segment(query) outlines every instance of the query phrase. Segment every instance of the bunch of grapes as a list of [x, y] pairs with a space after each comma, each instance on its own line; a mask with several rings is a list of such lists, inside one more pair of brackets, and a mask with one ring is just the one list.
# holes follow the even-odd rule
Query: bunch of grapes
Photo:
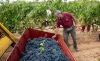
[[28, 42], [26, 46], [25, 45], [25, 50], [26, 51], [22, 52], [22, 58], [18, 61], [71, 61], [69, 59], [62, 50], [58, 44], [59, 43], [55, 40], [51, 38], [50, 38], [41, 37], [37, 38], [32, 39], [34, 40], [28, 39]]

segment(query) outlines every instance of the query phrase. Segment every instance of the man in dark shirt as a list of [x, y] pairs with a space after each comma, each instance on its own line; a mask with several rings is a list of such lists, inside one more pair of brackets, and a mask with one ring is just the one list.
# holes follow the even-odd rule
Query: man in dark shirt
[[[55, 38], [59, 30], [61, 24], [63, 27], [63, 36], [66, 43], [69, 48], [68, 38], [69, 34], [70, 33], [73, 40], [75, 50], [78, 51], [76, 39], [76, 29], [75, 31], [76, 23], [76, 19], [75, 18], [71, 13], [67, 12], [62, 12], [61, 14], [61, 11], [57, 10], [54, 12], [54, 16], [55, 16], [57, 21], [56, 22], [56, 31], [54, 36], [52, 37]], [[73, 23], [73, 21], [74, 21], [74, 22]]]

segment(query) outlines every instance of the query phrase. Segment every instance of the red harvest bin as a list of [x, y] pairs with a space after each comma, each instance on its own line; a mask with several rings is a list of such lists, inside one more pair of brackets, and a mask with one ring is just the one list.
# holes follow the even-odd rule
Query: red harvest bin
[[[32, 38], [37, 38], [41, 36], [43, 37], [46, 36], [44, 37], [51, 38], [54, 34], [55, 33], [50, 33], [42, 31], [32, 29], [28, 28], [27, 28], [23, 34], [18, 42], [14, 48], [12, 52], [6, 61], [19, 61], [19, 60], [21, 57], [21, 52], [25, 51], [24, 50], [25, 45], [27, 44], [27, 41], [29, 38], [34, 39]], [[60, 35], [57, 35], [55, 39], [59, 42], [59, 46], [61, 47], [63, 51], [66, 55], [66, 56], [70, 58], [71, 61], [76, 61], [76, 60], [71, 52], [67, 46], [63, 39]]]

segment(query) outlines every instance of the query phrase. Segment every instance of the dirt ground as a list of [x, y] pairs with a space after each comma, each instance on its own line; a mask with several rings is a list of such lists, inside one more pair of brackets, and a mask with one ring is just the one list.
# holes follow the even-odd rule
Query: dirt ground
[[[98, 61], [98, 60], [100, 57], [100, 42], [98, 36], [98, 35], [100, 32], [100, 31], [96, 32], [84, 32], [84, 33], [80, 31], [80, 28], [78, 28], [76, 32], [77, 36], [77, 42], [78, 44], [79, 52], [76, 52], [73, 47], [73, 42], [71, 37], [69, 34], [69, 42], [71, 46], [70, 47], [71, 52], [72, 52], [75, 57], [77, 61]], [[2, 57], [0, 60], [1, 61], [5, 61], [10, 54], [13, 48], [10, 46], [10, 47]], [[43, 31], [45, 31], [52, 32], [53, 34], [54, 30], [46, 28], [47, 29]], [[14, 34], [17, 39], [20, 39], [20, 35], [16, 34]], [[61, 27], [59, 34], [63, 35], [62, 34], [62, 30], [63, 30]]]

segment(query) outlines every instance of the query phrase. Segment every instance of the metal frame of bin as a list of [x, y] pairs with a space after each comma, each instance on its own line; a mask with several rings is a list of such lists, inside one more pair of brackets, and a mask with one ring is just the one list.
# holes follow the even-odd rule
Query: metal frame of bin
[[[21, 57], [21, 52], [25, 51], [24, 50], [24, 48], [26, 44], [28, 39], [31, 38], [31, 39], [41, 37], [39, 36], [50, 38], [54, 35], [54, 33], [44, 32], [45, 31], [36, 30], [29, 28], [27, 28], [22, 35], [20, 39], [14, 48], [12, 52], [6, 61], [19, 61], [19, 60]], [[65, 53], [67, 57], [69, 57], [71, 61], [76, 61], [75, 57], [73, 55], [70, 50], [67, 46], [63, 39], [63, 37], [60, 37], [62, 36], [58, 34], [55, 39], [58, 41], [59, 45], [62, 49], [64, 53]]]
[[[17, 42], [18, 41], [10, 31], [0, 23], [0, 41], [5, 41], [6, 39], [12, 42], [6, 47], [7, 48], [3, 47], [5, 48], [4, 51], [0, 50], [0, 52], [2, 52], [1, 56], [0, 54], [0, 58], [1, 58], [9, 47], [11, 46], [15, 47], [14, 46]], [[5, 44], [6, 46], [6, 43]]]
[[17, 43], [18, 41], [10, 31], [0, 23], [0, 29], [4, 32], [5, 36], [6, 36], [12, 40], [12, 42]]

